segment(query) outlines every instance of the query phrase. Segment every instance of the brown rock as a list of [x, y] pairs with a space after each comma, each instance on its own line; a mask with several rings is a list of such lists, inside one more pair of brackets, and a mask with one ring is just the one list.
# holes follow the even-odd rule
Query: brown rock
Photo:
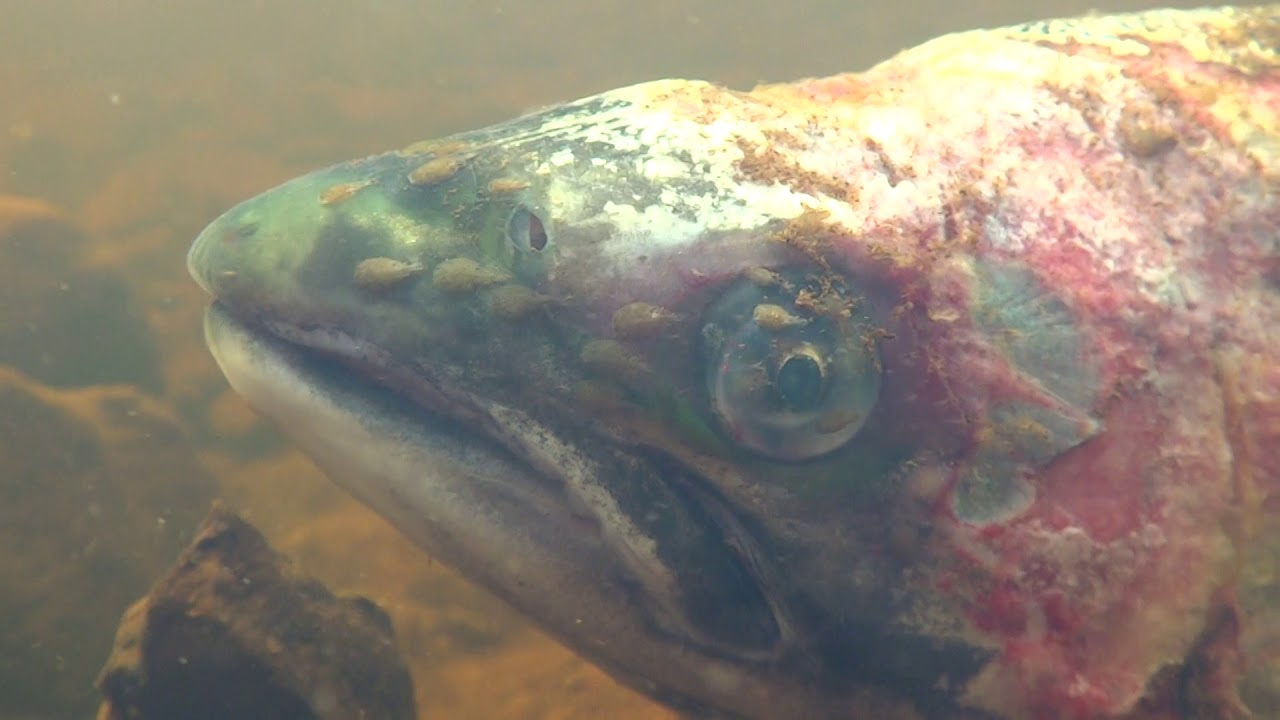
[[396, 649], [391, 622], [381, 608], [361, 597], [337, 599], [319, 583], [302, 575], [270, 547], [257, 530], [220, 504], [215, 504], [197, 537], [165, 578], [128, 610], [117, 634], [115, 648], [100, 677], [99, 686], [107, 700], [98, 714], [101, 720], [133, 720], [241, 718], [367, 718], [415, 718], [412, 680]]
[[0, 367], [0, 549], [0, 706], [0, 717], [85, 717], [98, 700], [92, 684], [121, 613], [175, 557], [191, 535], [213, 495], [215, 483], [196, 461], [180, 428], [166, 408], [138, 390], [123, 386], [68, 390], [50, 389], [10, 369]]

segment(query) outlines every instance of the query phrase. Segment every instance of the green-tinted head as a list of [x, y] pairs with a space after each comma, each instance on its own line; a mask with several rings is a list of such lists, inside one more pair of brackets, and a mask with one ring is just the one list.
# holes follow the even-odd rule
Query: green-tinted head
[[[879, 352], [891, 309], [880, 288], [831, 266], [824, 198], [769, 181], [767, 167], [750, 167], [763, 129], [741, 123], [750, 106], [734, 95], [696, 83], [668, 82], [628, 89], [523, 118], [499, 127], [337, 166], [301, 178], [235, 207], [206, 230], [189, 255], [193, 274], [219, 300], [207, 323], [211, 344], [235, 386], [283, 425], [341, 482], [407, 531], [608, 663], [614, 652], [591, 649], [616, 633], [634, 654], [662, 656], [676, 645], [731, 684], [749, 685], [740, 664], [772, 663], [794, 651], [794, 623], [780, 575], [787, 554], [812, 552], [811, 540], [770, 536], [788, 524], [825, 533], [830, 504], [879, 494], [904, 457], [874, 422], [884, 369]], [[412, 457], [421, 474], [405, 477], [385, 466], [387, 455]], [[508, 568], [523, 549], [543, 570]], [[677, 695], [694, 694], [675, 676], [660, 683]], [[297, 394], [323, 399], [327, 411], [299, 404]]]

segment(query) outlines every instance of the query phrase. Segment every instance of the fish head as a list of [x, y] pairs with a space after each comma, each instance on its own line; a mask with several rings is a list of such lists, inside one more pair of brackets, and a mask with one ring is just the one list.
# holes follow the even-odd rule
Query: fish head
[[[189, 252], [190, 273], [216, 299], [206, 317], [206, 338], [233, 387], [281, 428], [337, 482], [421, 545], [623, 680], [679, 708], [753, 715], [769, 707], [821, 714], [974, 707], [998, 713], [1115, 711], [1134, 707], [1158, 675], [1199, 647], [1231, 542], [1222, 530], [1231, 443], [1221, 429], [1221, 396], [1195, 368], [1209, 356], [1188, 345], [1170, 355], [1168, 327], [1190, 327], [1170, 233], [1219, 232], [1205, 202], [1225, 185], [1263, 204], [1251, 159], [1104, 58], [1083, 58], [1075, 74], [1063, 72], [1064, 51], [1020, 36], [947, 38], [865, 74], [739, 93], [702, 82], [667, 80], [619, 89], [487, 128], [320, 170], [246, 201], [209, 225]], [[1093, 124], [1110, 102], [1140, 116], [1145, 131]], [[1186, 184], [1152, 190], [1160, 174], [1140, 162], [1179, 169]], [[1240, 214], [1231, 231], [1265, 243], [1256, 216]], [[1182, 211], [1176, 218], [1140, 201], [1156, 193]], [[1070, 95], [1106, 80], [1108, 95]]]
[[719, 708], [704, 695], [803, 696], [809, 680], [759, 683], [754, 676], [799, 652], [789, 575], [778, 553], [821, 551], [811, 536], [796, 544], [768, 536], [793, 524], [812, 535], [804, 506], [823, 494], [818, 485], [855, 487], [872, 494], [901, 459], [887, 449], [850, 466], [850, 441], [871, 418], [881, 389], [882, 290], [825, 265], [823, 249], [800, 227], [822, 225], [823, 212], [783, 185], [739, 182], [733, 171], [750, 139], [738, 137], [743, 118], [728, 106], [718, 125], [701, 116], [704, 100], [723, 91], [705, 83], [663, 80], [529, 115], [497, 127], [340, 165], [299, 178], [235, 207], [204, 230], [188, 256], [192, 274], [216, 300], [205, 320], [209, 344], [235, 389], [280, 426], [337, 482], [443, 560], [456, 566], [585, 654], [678, 705]]

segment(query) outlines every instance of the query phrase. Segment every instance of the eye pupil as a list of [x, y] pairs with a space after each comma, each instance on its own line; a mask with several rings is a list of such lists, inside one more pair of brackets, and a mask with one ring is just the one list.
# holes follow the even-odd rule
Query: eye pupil
[[774, 387], [784, 406], [793, 411], [804, 411], [811, 410], [818, 406], [822, 398], [825, 382], [824, 369], [815, 358], [806, 354], [796, 354], [787, 358], [778, 366], [774, 380]]

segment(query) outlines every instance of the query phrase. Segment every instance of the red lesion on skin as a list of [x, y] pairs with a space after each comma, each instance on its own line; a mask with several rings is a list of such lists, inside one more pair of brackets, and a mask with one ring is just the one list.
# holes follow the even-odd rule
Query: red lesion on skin
[[1045, 474], [1039, 489], [1036, 511], [1049, 526], [1069, 526], [1082, 529], [1098, 543], [1112, 542], [1138, 530], [1141, 524], [1149, 519], [1151, 510], [1147, 489], [1141, 481], [1150, 458], [1136, 448], [1157, 448], [1161, 437], [1159, 417], [1148, 404], [1131, 402], [1120, 405], [1105, 417], [1104, 423], [1108, 430], [1084, 445], [1060, 457]]
[[[1033, 476], [1037, 499], [1026, 513], [1007, 523], [976, 527], [956, 521], [942, 501], [932, 505], [939, 538], [936, 591], [962, 606], [975, 628], [1001, 649], [990, 706], [1026, 710], [1016, 717], [1088, 718], [1128, 711], [1189, 660], [1215, 665], [1202, 676], [1231, 681], [1234, 634], [1219, 632], [1207, 646], [1202, 637], [1222, 609], [1232, 607], [1233, 568], [1241, 548], [1259, 544], [1235, 531], [1243, 483], [1229, 456], [1242, 453], [1254, 480], [1253, 513], [1271, 523], [1280, 511], [1280, 436], [1280, 370], [1274, 369], [1280, 300], [1260, 308], [1254, 278], [1264, 273], [1276, 293], [1275, 210], [1254, 181], [1264, 172], [1232, 138], [1240, 122], [1212, 101], [1219, 96], [1274, 114], [1280, 105], [1280, 75], [1244, 80], [1230, 68], [1192, 62], [1182, 48], [1160, 48], [1149, 57], [1112, 57], [1101, 49], [1072, 46], [1033, 87], [1022, 87], [1014, 100], [1042, 91], [1032, 113], [1015, 101], [1012, 112], [998, 112], [1011, 81], [963, 83], [968, 101], [992, 109], [989, 124], [965, 129], [966, 143], [955, 143], [956, 126], [969, 110], [944, 107], [954, 97], [928, 73], [897, 82], [910, 65], [756, 91], [800, 104], [858, 103], [867, 118], [881, 104], [910, 109], [915, 98], [929, 98], [933, 106], [919, 110], [930, 131], [897, 148], [899, 162], [953, 175], [935, 198], [921, 182], [920, 214], [900, 213], [906, 184], [886, 189], [877, 183], [877, 168], [848, 172], [849, 184], [858, 188], [854, 211], [868, 209], [868, 220], [838, 252], [888, 262], [884, 276], [901, 278], [903, 310], [893, 316], [918, 335], [911, 344], [919, 352], [888, 363], [930, 383], [903, 388], [902, 423], [920, 437], [949, 436], [953, 443], [970, 441], [969, 423], [939, 422], [931, 412], [980, 422], [987, 405], [973, 383], [1003, 387], [998, 367], [980, 378], [955, 323], [965, 321], [965, 288], [938, 285], [932, 272], [957, 252], [1021, 263], [1070, 306], [1086, 343], [1099, 352], [1098, 395], [1086, 411], [1102, 420], [1106, 431], [1059, 456]], [[1218, 345], [1248, 352], [1235, 371], [1235, 418], [1223, 418], [1222, 392], [1209, 361]], [[1011, 232], [1002, 243], [985, 242], [988, 221]], [[1222, 310], [1238, 302], [1252, 323]], [[994, 163], [967, 150], [995, 147]], [[1053, 94], [1061, 85], [1085, 91]], [[1093, 56], [1072, 64], [1070, 54]]]
[[[1195, 656], [1197, 637], [1217, 606], [1234, 550], [1227, 531], [1236, 497], [1227, 452], [1228, 442], [1239, 447], [1243, 431], [1225, 439], [1220, 392], [1207, 365], [1213, 336], [1204, 315], [1182, 314], [1179, 306], [1165, 307], [1137, 282], [1149, 268], [1194, 272], [1187, 249], [1164, 239], [1154, 197], [1176, 205], [1183, 212], [1168, 221], [1195, 222], [1173, 230], [1196, 234], [1198, 243], [1217, 244], [1215, 186], [1184, 179], [1195, 173], [1218, 172], [1202, 157], [1191, 163], [1175, 152], [1162, 159], [1175, 169], [1189, 168], [1176, 195], [1160, 196], [1170, 190], [1103, 144], [1075, 144], [1077, 139], [1060, 135], [1055, 142], [1031, 129], [1020, 141], [1035, 154], [1024, 170], [1011, 176], [990, 217], [1017, 236], [980, 251], [1034, 267], [1046, 288], [1064, 295], [1088, 343], [1101, 350], [1100, 393], [1094, 412], [1100, 415], [1106, 431], [1056, 458], [1034, 478], [1036, 502], [1011, 523], [975, 528], [943, 516], [938, 522], [950, 525], [956, 566], [938, 590], [958, 599], [974, 625], [1002, 648], [997, 678], [985, 691], [1004, 695], [1004, 707], [1023, 707], [1047, 717], [1085, 718], [1125, 711], [1142, 698], [1155, 674]], [[975, 378], [949, 353], [949, 375], [966, 380]], [[1239, 290], [1240, 274], [1203, 278]], [[1093, 175], [1061, 176], [1062, 168], [1089, 167]], [[1227, 341], [1228, 325], [1215, 330], [1219, 342]]]
[[[975, 627], [999, 643], [1004, 678], [1001, 692], [1022, 693], [1024, 703], [1050, 717], [1085, 718], [1123, 710], [1143, 696], [1153, 673], [1179, 662], [1194, 651], [1195, 638], [1220, 584], [1227, 553], [1221, 523], [1230, 513], [1229, 469], [1222, 456], [1223, 426], [1216, 383], [1206, 379], [1204, 335], [1127, 327], [1137, 307], [1149, 310], [1137, 315], [1162, 324], [1175, 321], [1138, 296], [1132, 285], [1106, 285], [1080, 277], [1070, 282], [1071, 273], [1084, 273], [1091, 257], [1063, 243], [1035, 260], [1033, 267], [1045, 268], [1049, 287], [1079, 289], [1072, 299], [1087, 340], [1105, 348], [1099, 374], [1103, 381], [1095, 410], [1106, 431], [1057, 457], [1033, 478], [1037, 499], [1025, 514], [1008, 523], [975, 527], [960, 523], [940, 506], [938, 522], [952, 525], [953, 553], [960, 566], [938, 590], [959, 600]], [[974, 381], [989, 391], [1005, 382], [999, 372], [978, 373], [973, 364], [979, 356], [958, 347], [947, 353], [944, 370], [968, 397]], [[954, 320], [927, 344], [964, 332]], [[966, 403], [976, 418], [984, 416], [981, 392]], [[963, 318], [964, 293], [951, 298]]]
[[976, 626], [985, 632], [1006, 636], [1021, 636], [1026, 630], [1028, 620], [1025, 600], [1017, 588], [1007, 583], [1001, 583], [979, 595], [976, 600], [973, 620]]
[[1039, 477], [1037, 502], [1028, 514], [1012, 523], [984, 528], [954, 528], [958, 548], [971, 570], [952, 592], [965, 597], [971, 622], [999, 642], [1005, 693], [1017, 686], [1027, 706], [1050, 717], [1087, 718], [1128, 709], [1148, 692], [1147, 683], [1160, 667], [1172, 667], [1192, 656], [1205, 619], [1223, 601], [1219, 593], [1230, 548], [1221, 524], [1233, 499], [1227, 468], [1210, 448], [1217, 446], [1211, 423], [1205, 423], [1205, 438], [1196, 437], [1195, 418], [1180, 425], [1171, 419], [1209, 407], [1197, 399], [1195, 383], [1186, 383], [1190, 400], [1169, 402], [1148, 393], [1116, 404], [1106, 419], [1111, 432], [1065, 454]]

